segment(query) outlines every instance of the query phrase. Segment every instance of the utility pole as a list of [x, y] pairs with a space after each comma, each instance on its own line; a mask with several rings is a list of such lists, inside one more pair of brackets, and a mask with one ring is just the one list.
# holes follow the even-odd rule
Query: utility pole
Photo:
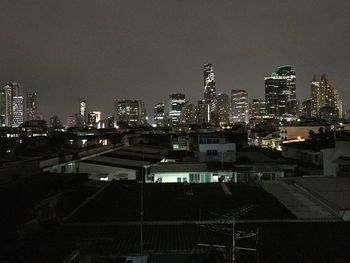
[[[144, 173], [144, 165], [142, 165], [141, 176], [140, 196], [140, 249], [141, 259], [141, 263], [143, 263], [143, 195]], [[144, 162], [144, 151], [142, 156], [143, 160], [143, 164]]]
[[232, 263], [236, 262], [235, 261], [235, 251], [236, 247], [235, 240], [235, 216], [233, 212], [232, 221]]

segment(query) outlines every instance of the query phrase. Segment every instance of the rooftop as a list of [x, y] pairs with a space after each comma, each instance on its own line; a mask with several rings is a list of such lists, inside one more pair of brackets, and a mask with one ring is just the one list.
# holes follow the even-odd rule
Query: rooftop
[[[143, 198], [144, 208], [144, 221], [172, 221], [180, 220], [184, 221], [203, 220], [211, 220], [217, 218], [219, 214], [229, 213], [238, 208], [248, 204], [254, 205], [255, 208], [241, 218], [257, 219], [266, 218], [296, 218], [271, 195], [264, 191], [261, 187], [257, 186], [242, 184], [234, 184], [230, 183], [226, 184], [231, 193], [228, 196], [219, 183], [197, 184], [184, 184], [178, 183], [164, 184], [150, 183], [144, 185], [144, 194]], [[134, 222], [139, 220], [140, 210], [140, 190], [141, 184], [134, 182], [112, 181], [110, 185], [94, 199], [89, 201], [86, 205], [76, 212], [71, 218], [71, 222], [77, 223], [98, 222]]]

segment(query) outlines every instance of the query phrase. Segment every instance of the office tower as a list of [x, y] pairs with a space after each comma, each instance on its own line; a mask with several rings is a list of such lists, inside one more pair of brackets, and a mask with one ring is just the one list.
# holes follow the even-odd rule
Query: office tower
[[4, 89], [0, 89], [0, 127], [4, 127], [5, 125], [5, 118], [6, 108], [5, 91]]
[[154, 104], [154, 109], [153, 107], [154, 113], [154, 122], [157, 127], [159, 127], [164, 126], [165, 108], [165, 106], [163, 102], [159, 102], [159, 103]]
[[249, 117], [256, 119], [261, 119], [265, 117], [266, 115], [266, 104], [265, 100], [261, 99], [253, 99], [251, 105], [251, 116]]
[[249, 121], [249, 108], [248, 95], [247, 91], [243, 90], [231, 90], [231, 109], [232, 119], [233, 123], [239, 122], [243, 122], [248, 123]]
[[295, 72], [290, 65], [286, 65], [280, 67], [269, 76], [265, 77], [265, 95], [266, 107], [267, 115], [274, 118], [289, 117], [296, 117], [297, 113], [296, 92], [296, 77]]
[[198, 124], [202, 125], [207, 124], [208, 124], [210, 118], [209, 115], [209, 105], [204, 101], [206, 100], [200, 100], [199, 102], [198, 100], [197, 112], [197, 116]]
[[67, 117], [67, 128], [77, 127], [77, 114], [73, 115], [71, 115]]
[[193, 104], [188, 101], [187, 101], [183, 107], [182, 110], [180, 117], [180, 123], [186, 125], [197, 124], [197, 107]]
[[182, 109], [186, 101], [185, 96], [185, 94], [175, 93], [177, 94], [170, 94], [169, 97], [169, 114], [172, 120], [172, 124], [175, 125], [179, 124], [181, 112], [182, 112]]
[[87, 116], [87, 104], [86, 100], [82, 100], [80, 103], [79, 113], [80, 113], [83, 124], [84, 127], [88, 121]]
[[114, 105], [114, 111], [115, 115], [114, 117], [115, 125], [118, 126], [120, 122], [121, 123], [129, 125], [145, 125], [146, 123], [146, 112], [145, 108], [144, 103], [142, 100], [132, 99], [116, 99]]
[[[344, 110], [344, 105], [339, 95], [337, 90], [333, 87], [328, 79], [327, 80], [326, 74], [322, 74], [321, 79], [314, 75], [311, 84], [311, 113], [312, 117], [320, 117], [320, 110], [324, 107], [331, 107], [338, 112], [338, 117], [342, 118]], [[327, 108], [326, 112], [333, 111]]]
[[27, 93], [26, 100], [26, 120], [33, 120], [37, 119], [37, 99], [35, 91], [34, 93]]
[[302, 110], [301, 108], [302, 113], [302, 117], [309, 118], [312, 116], [311, 111], [312, 113], [311, 107], [312, 103], [311, 105], [311, 99], [308, 99], [302, 102]]
[[97, 123], [101, 120], [101, 112], [97, 111], [92, 111], [94, 112], [89, 112], [88, 117], [88, 124], [91, 126], [97, 127]]
[[228, 95], [224, 93], [221, 93], [217, 96], [216, 101], [217, 101], [216, 108], [216, 113], [217, 125], [224, 126], [228, 125], [230, 123], [231, 107], [230, 99]]
[[50, 118], [49, 127], [56, 128], [62, 128], [63, 126], [58, 116], [56, 115], [55, 115]]
[[17, 96], [13, 97], [13, 112], [12, 127], [17, 127], [24, 122], [24, 100], [23, 96]]
[[[20, 121], [20, 113], [19, 111], [22, 107], [22, 118], [23, 116], [23, 105], [19, 104], [21, 103], [20, 94], [20, 85], [17, 83], [8, 83], [3, 86], [2, 91], [2, 104], [1, 108], [2, 108], [4, 112], [2, 114], [3, 122], [2, 126], [9, 126], [7, 127], [17, 126], [18, 124], [17, 122]], [[14, 109], [16, 109], [16, 119], [16, 123], [14, 123]], [[14, 99], [16, 96], [16, 104], [15, 106]], [[22, 98], [22, 104], [23, 102], [23, 96]]]
[[212, 64], [205, 64], [204, 67], [204, 100], [209, 106], [209, 117], [208, 122], [212, 123], [213, 122], [214, 122], [215, 115], [216, 99], [216, 89], [215, 76], [213, 71]]

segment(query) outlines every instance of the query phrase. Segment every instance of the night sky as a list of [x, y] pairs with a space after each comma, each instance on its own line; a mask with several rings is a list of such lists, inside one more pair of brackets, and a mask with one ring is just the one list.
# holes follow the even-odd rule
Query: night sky
[[78, 112], [80, 99], [87, 99], [88, 111], [101, 110], [104, 118], [112, 113], [114, 98], [138, 98], [144, 100], [150, 117], [152, 104], [158, 101], [167, 102], [169, 94], [173, 92], [182, 92], [194, 102], [203, 97], [203, 63], [212, 63], [215, 71], [218, 92], [229, 93], [231, 89], [247, 89], [250, 98], [264, 98], [264, 77], [281, 65], [291, 64], [297, 73], [297, 97], [302, 100], [309, 97], [312, 74], [326, 73], [349, 106], [350, 99], [347, 95], [350, 85], [349, 61], [350, 57], [350, 0], [248, 0], [243, 1], [191, 0], [139, 0], [112, 1], [102, 0], [59, 0], [55, 1], [45, 0], [0, 0], [0, 82], [20, 82], [25, 90], [37, 92], [40, 111], [46, 119], [57, 113], [64, 123], [67, 116]]

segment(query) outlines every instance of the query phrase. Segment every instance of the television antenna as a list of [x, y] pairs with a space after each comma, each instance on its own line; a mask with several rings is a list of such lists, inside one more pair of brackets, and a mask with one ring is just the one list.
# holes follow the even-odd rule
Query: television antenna
[[[247, 204], [247, 205], [237, 208], [231, 211], [228, 211], [222, 214], [216, 214], [217, 218], [214, 219], [219, 223], [211, 224], [201, 224], [200, 226], [210, 230], [211, 231], [221, 233], [232, 237], [231, 258], [231, 262], [234, 263], [236, 259], [236, 252], [239, 250], [249, 251], [253, 252], [257, 252], [259, 228], [257, 228], [256, 232], [253, 231], [249, 232], [238, 230], [237, 231], [235, 227], [236, 223], [236, 219], [244, 215], [250, 211], [256, 208], [256, 206], [251, 204]], [[256, 248], [238, 246], [237, 244], [240, 239], [255, 238], [256, 238]], [[227, 246], [220, 245], [202, 244], [197, 244], [198, 246], [213, 247], [222, 248]]]

